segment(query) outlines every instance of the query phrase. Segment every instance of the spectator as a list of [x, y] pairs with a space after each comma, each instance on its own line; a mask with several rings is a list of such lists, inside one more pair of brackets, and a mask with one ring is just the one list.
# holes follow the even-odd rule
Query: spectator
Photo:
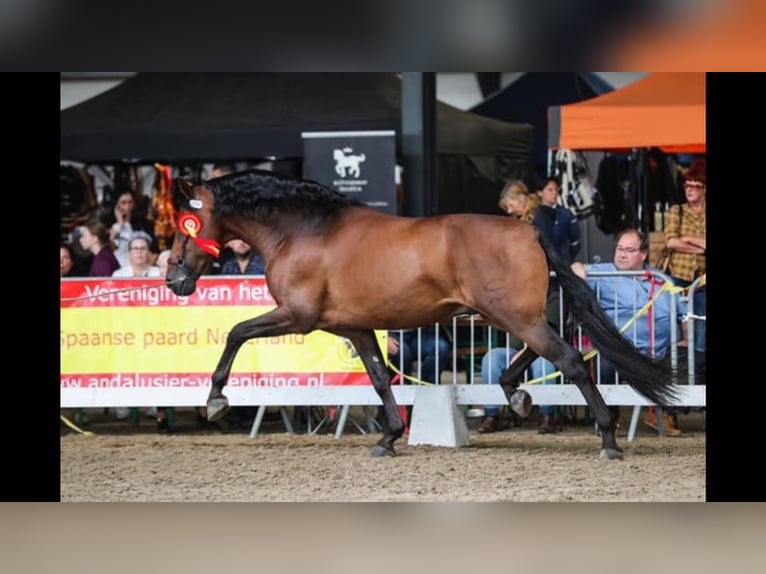
[[129, 241], [129, 260], [128, 265], [120, 267], [111, 275], [114, 277], [161, 277], [160, 268], [150, 264], [150, 244], [151, 238], [144, 232], [140, 231], [133, 233]]
[[[498, 383], [506, 365], [510, 364], [520, 353], [525, 344], [513, 335], [507, 334], [508, 339], [506, 347], [496, 347], [491, 349], [482, 357], [481, 374], [483, 384]], [[500, 418], [500, 407], [496, 405], [485, 406], [485, 417], [477, 428], [478, 432], [484, 434], [507, 429], [509, 424]], [[556, 433], [560, 430], [555, 420], [555, 408], [550, 405], [540, 405], [539, 410], [541, 418], [538, 430], [539, 434]], [[532, 379], [537, 379], [554, 372], [557, 370], [554, 365], [545, 359], [540, 358], [531, 364], [529, 374]], [[555, 324], [558, 320], [558, 313], [554, 318], [550, 312], [550, 305], [546, 310], [547, 320], [553, 327], [557, 329]], [[558, 376], [544, 379], [542, 384], [553, 384], [559, 381]]]
[[[147, 412], [147, 416], [157, 418], [157, 431], [163, 433], [169, 433], [171, 430], [167, 421], [166, 407], [152, 407]], [[168, 249], [161, 251], [158, 256], [156, 262], [159, 272], [159, 277], [165, 277], [167, 273], [167, 269], [168, 261], [171, 251]]]
[[[414, 366], [415, 361], [418, 357], [418, 346], [420, 342], [420, 380], [432, 384], [439, 384], [441, 377], [441, 373], [446, 369], [447, 357], [449, 350], [449, 341], [440, 326], [434, 327], [420, 328], [420, 336], [417, 329], [405, 329], [388, 332], [387, 343], [388, 360], [396, 370], [390, 369], [391, 384], [405, 384], [405, 378], [401, 375], [417, 376]], [[409, 423], [412, 407], [401, 405], [399, 409], [405, 426], [404, 435], [409, 436]], [[378, 416], [382, 417], [382, 409]]]
[[[112, 251], [113, 245], [109, 238], [109, 233], [104, 224], [95, 219], [90, 221], [80, 228], [79, 241], [83, 249], [92, 252], [93, 256], [88, 274], [91, 277], [110, 277], [120, 266], [118, 261]], [[129, 414], [128, 408], [117, 408], [116, 415], [118, 419], [125, 419]]]
[[[160, 271], [158, 267], [150, 265], [150, 236], [143, 231], [133, 232], [129, 241], [129, 257], [128, 265], [122, 266], [113, 272], [112, 277], [127, 278], [160, 277]], [[146, 413], [148, 417], [156, 418], [158, 432], [166, 433], [170, 432], [165, 407], [151, 407]], [[117, 407], [116, 412], [117, 419], [123, 419], [129, 417], [129, 409], [125, 407]]]
[[[577, 262], [572, 264], [573, 271], [583, 278], [598, 295], [600, 305], [620, 329], [630, 321], [642, 307], [655, 297], [655, 290], [659, 288], [658, 282], [649, 276], [623, 276], [589, 277], [588, 272], [651, 270], [646, 263], [648, 245], [645, 236], [637, 229], [627, 229], [618, 234], [613, 263], [604, 263], [587, 265]], [[659, 360], [665, 358], [670, 347], [671, 334], [670, 294], [664, 293], [654, 301], [646, 316], [640, 317], [623, 333], [641, 352]], [[600, 361], [601, 383], [620, 382], [619, 375], [609, 361], [601, 357]], [[541, 357], [531, 364], [532, 376], [536, 378], [556, 369], [551, 363]], [[681, 433], [672, 417], [667, 411], [663, 411], [663, 421], [666, 433], [670, 436], [677, 436]], [[498, 371], [496, 367], [484, 377], [484, 365], [482, 369], [483, 382], [497, 383], [502, 367]], [[655, 409], [651, 408], [644, 422], [652, 428], [657, 428]], [[610, 406], [613, 415], [619, 418], [619, 406]]]
[[[91, 264], [94, 256], [91, 251], [83, 248], [80, 239], [84, 225], [77, 225], [72, 231], [68, 240], [63, 240], [69, 244], [70, 249], [73, 253], [74, 261], [79, 264], [79, 268], [83, 271], [83, 276], [87, 276]], [[88, 222], [92, 219], [97, 219], [96, 217], [88, 218]]]
[[73, 248], [69, 243], [62, 243], [60, 247], [60, 269], [61, 277], [80, 277], [87, 276], [87, 274], [82, 268], [79, 261], [78, 261]]
[[[667, 221], [665, 229], [666, 245], [672, 250], [668, 272], [675, 285], [685, 288], [691, 285], [695, 279], [706, 272], [706, 165], [704, 160], [694, 160], [685, 175], [684, 188], [686, 203], [672, 206], [667, 214]], [[706, 325], [704, 320], [695, 321], [695, 351], [704, 353], [706, 346]], [[696, 290], [693, 303], [694, 314], [704, 316], [706, 312], [706, 290], [702, 288]]]
[[96, 220], [92, 220], [81, 227], [79, 241], [83, 249], [94, 254], [89, 270], [88, 275], [92, 277], [110, 277], [114, 271], [121, 267], [113, 252], [113, 245], [109, 237], [109, 232], [102, 222]]
[[[554, 243], [555, 210], [549, 205], [542, 204], [538, 196], [530, 194], [525, 184], [520, 181], [511, 181], [501, 192], [499, 205], [502, 210], [511, 216], [533, 224], [541, 235], [545, 237], [550, 243]], [[484, 383], [497, 382], [503, 369], [524, 344], [518, 339], [509, 335], [508, 347], [490, 349], [482, 359], [482, 379]], [[559, 330], [561, 309], [557, 281], [551, 280], [549, 284], [546, 308], [546, 319], [554, 329]], [[485, 417], [476, 429], [481, 433], [489, 433], [508, 428], [508, 424], [500, 418], [500, 406], [488, 404], [485, 408]], [[540, 407], [541, 419], [540, 432], [556, 432], [553, 407], [544, 405]], [[556, 382], [552, 380], [545, 382]]]
[[530, 194], [526, 185], [521, 180], [515, 180], [508, 183], [500, 193], [499, 206], [501, 210], [510, 216], [532, 224], [552, 243], [554, 243], [555, 210], [547, 205], [542, 205], [539, 196]]
[[[232, 251], [233, 256], [222, 264], [220, 272], [221, 275], [263, 275], [265, 271], [262, 257], [247, 243], [239, 239], [232, 239], [224, 245]], [[225, 430], [231, 424], [245, 428], [250, 426], [255, 414], [250, 407], [234, 407], [229, 410], [220, 426]], [[199, 407], [200, 424], [206, 415], [206, 407]]]
[[116, 246], [115, 254], [119, 261], [121, 266], [129, 266], [129, 243], [133, 233], [139, 231], [145, 232], [150, 238], [150, 246], [152, 253], [157, 251], [156, 241], [153, 226], [146, 218], [138, 213], [133, 192], [127, 189], [118, 195], [113, 209], [104, 222], [109, 229], [109, 236]]
[[[388, 357], [392, 365], [406, 375], [413, 374], [414, 363], [418, 356], [418, 343], [420, 343], [420, 376], [423, 381], [433, 384], [440, 382], [441, 374], [447, 367], [447, 357], [449, 350], [449, 341], [440, 327], [425, 327], [420, 330], [420, 337], [417, 329], [409, 329], [389, 331], [388, 336]], [[438, 356], [438, 372], [437, 369], [437, 354]]]
[[540, 181], [537, 193], [542, 205], [550, 207], [554, 212], [553, 243], [560, 257], [568, 264], [573, 263], [578, 255], [581, 244], [581, 235], [578, 220], [571, 211], [558, 203], [560, 187], [557, 177], [550, 176]]
[[259, 253], [255, 250], [247, 243], [239, 239], [234, 239], [227, 242], [225, 246], [232, 250], [233, 256], [222, 264], [220, 274], [223, 275], [263, 275], [265, 272], [263, 260]]
[[[655, 297], [659, 284], [651, 276], [588, 277], [588, 272], [603, 271], [656, 270], [647, 265], [648, 245], [646, 237], [637, 229], [627, 229], [617, 235], [614, 262], [588, 265], [573, 263], [572, 270], [585, 279], [591, 288], [598, 293], [600, 305], [620, 329], [634, 317], [637, 311]], [[671, 342], [671, 317], [670, 308], [671, 294], [665, 293], [655, 299], [645, 316], [638, 318], [623, 334], [643, 353], [659, 360], [667, 358]], [[601, 357], [600, 363], [602, 383], [622, 382], [619, 375], [609, 361]], [[675, 417], [663, 408], [663, 422], [666, 433], [670, 436], [677, 436], [682, 433], [677, 427]], [[655, 409], [651, 406], [644, 423], [657, 430]], [[617, 420], [619, 416], [619, 406], [610, 407]], [[685, 311], [681, 301], [676, 301], [679, 314]]]

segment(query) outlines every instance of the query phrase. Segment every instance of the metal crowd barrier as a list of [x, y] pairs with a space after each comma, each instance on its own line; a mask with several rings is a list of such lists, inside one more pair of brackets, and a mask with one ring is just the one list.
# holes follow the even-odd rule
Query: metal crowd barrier
[[688, 288], [687, 305], [687, 328], [689, 384], [695, 384], [696, 352], [696, 339], [695, 335], [696, 321], [706, 321], [706, 316], [696, 315], [696, 311], [694, 307], [694, 296], [700, 288], [705, 288], [701, 284], [703, 277], [701, 276], [696, 279]]
[[[436, 369], [445, 365], [439, 382], [455, 384], [480, 382], [480, 370], [475, 365], [489, 349], [503, 346], [494, 343], [505, 339], [504, 347], [509, 351], [508, 359], [510, 360], [510, 349], [505, 332], [488, 325], [479, 314], [453, 317], [451, 325], [435, 325], [417, 329], [417, 350], [414, 370], [409, 374], [415, 383], [422, 379], [420, 368], [423, 359], [422, 344], [423, 333], [430, 331], [437, 335], [440, 331], [448, 337], [450, 344], [450, 352], [445, 356], [439, 354], [437, 346]], [[679, 359], [680, 325], [685, 319], [688, 324], [688, 341], [689, 349], [693, 349], [694, 322], [705, 318], [695, 316], [693, 310], [693, 295], [699, 283], [699, 279], [689, 287], [687, 296], [678, 295], [678, 298], [687, 304], [687, 315], [682, 317], [679, 313], [676, 297], [670, 297], [670, 361], [673, 368], [677, 368]], [[589, 273], [589, 277], [617, 278], [627, 276], [636, 277], [645, 276], [645, 271], [594, 271]], [[559, 287], [559, 335], [565, 336], [565, 326], [563, 292]], [[587, 351], [583, 344], [585, 336], [578, 325], [574, 330], [572, 343], [582, 351]], [[689, 352], [687, 384], [694, 384], [694, 353]], [[652, 277], [660, 284], [671, 281], [668, 276], [660, 272], [652, 273]], [[633, 314], [637, 314], [644, 305], [638, 301], [638, 291], [634, 293]], [[633, 322], [627, 331], [635, 342], [637, 330], [637, 322]], [[602, 384], [600, 369], [600, 356], [597, 356], [598, 363], [596, 384]], [[393, 366], [401, 371], [403, 367], [401, 353], [398, 362], [393, 360]], [[464, 381], [460, 374], [463, 370], [458, 363], [460, 359], [466, 360]], [[480, 340], [476, 335], [477, 326], [484, 331]], [[656, 320], [652, 313], [653, 333]], [[405, 331], [393, 331], [401, 337]], [[597, 290], [596, 295], [599, 300], [601, 294]], [[492, 364], [490, 355], [490, 369]], [[524, 382], [529, 381], [526, 376]]]
[[[512, 355], [505, 332], [499, 331], [486, 323], [480, 315], [454, 317], [450, 326], [431, 326], [418, 329], [416, 364], [410, 379], [418, 383], [422, 375], [420, 368], [423, 358], [421, 343], [423, 333], [432, 328], [437, 335], [442, 328], [450, 340], [450, 351], [447, 356], [436, 355], [436, 364], [441, 376], [438, 382], [442, 384], [481, 383], [480, 363], [483, 355], [491, 349], [505, 346], [507, 352], [504, 367], [508, 364]], [[706, 319], [694, 315], [693, 296], [700, 283], [697, 279], [687, 291], [687, 295], [679, 294], [670, 297], [670, 342], [669, 355], [671, 366], [677, 369], [679, 362], [680, 323], [684, 321], [688, 324], [688, 346], [687, 350], [688, 368], [685, 382], [689, 385], [695, 385], [694, 321]], [[645, 276], [645, 271], [592, 271], [588, 277], [617, 278], [628, 276], [634, 277]], [[653, 313], [641, 317], [626, 329], [627, 337], [635, 342], [638, 321], [652, 320], [652, 336], [656, 331], [656, 317]], [[589, 350], [583, 344], [585, 337], [578, 324], [572, 331], [572, 342], [583, 354]], [[563, 293], [559, 287], [559, 334], [564, 338], [566, 325], [564, 316]], [[615, 384], [619, 381], [602, 381], [601, 358], [598, 354], [595, 359], [595, 384]], [[640, 406], [635, 406], [627, 440], [634, 439]], [[671, 281], [670, 277], [660, 272], [655, 272], [651, 274], [659, 290], [664, 283]], [[637, 299], [640, 292], [637, 288], [634, 292], [633, 315], [637, 315], [645, 304]], [[679, 315], [679, 300], [687, 304], [686, 315]], [[488, 368], [492, 369], [493, 356], [489, 355]], [[556, 383], [564, 383], [563, 375], [558, 375]], [[477, 337], [476, 330], [477, 326], [483, 331], [481, 337]], [[528, 383], [530, 379], [527, 372], [522, 383]], [[394, 366], [402, 370], [401, 360], [398, 365], [394, 361]], [[462, 369], [458, 362], [461, 358], [465, 363]], [[597, 289], [596, 296], [600, 300], [601, 293]], [[443, 372], [438, 367], [446, 364]], [[652, 339], [650, 347], [655, 346]]]

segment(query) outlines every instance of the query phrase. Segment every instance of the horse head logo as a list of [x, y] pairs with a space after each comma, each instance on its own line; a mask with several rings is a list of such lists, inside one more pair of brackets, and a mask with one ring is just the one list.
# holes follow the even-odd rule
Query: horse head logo
[[355, 348], [349, 339], [341, 337], [337, 344], [338, 357], [344, 365], [353, 365], [359, 361], [359, 355]]
[[346, 148], [333, 150], [333, 157], [335, 161], [335, 172], [341, 177], [347, 177], [347, 175], [357, 178], [360, 177], [360, 164], [366, 160], [365, 154], [351, 155], [352, 149], [353, 148], [347, 147]]

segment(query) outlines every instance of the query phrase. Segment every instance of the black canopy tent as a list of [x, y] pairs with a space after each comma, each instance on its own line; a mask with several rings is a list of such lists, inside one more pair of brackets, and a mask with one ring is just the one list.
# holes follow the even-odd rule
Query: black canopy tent
[[547, 172], [548, 148], [548, 107], [583, 101], [613, 91], [614, 87], [592, 72], [527, 72], [514, 82], [491, 95], [483, 101], [470, 109], [471, 112], [484, 116], [505, 121], [529, 123], [534, 126], [534, 157], [535, 169], [541, 175]]
[[[401, 151], [401, 80], [396, 73], [139, 73], [112, 89], [61, 112], [62, 159], [91, 164], [147, 164], [155, 161], [172, 164], [271, 159], [302, 158], [303, 151], [302, 131], [394, 130], [397, 134], [397, 151]], [[505, 180], [515, 178], [529, 180], [532, 175], [532, 126], [484, 118], [437, 101], [436, 106], [437, 181], [435, 197], [428, 200], [429, 213], [474, 212], [497, 213], [497, 193]]]

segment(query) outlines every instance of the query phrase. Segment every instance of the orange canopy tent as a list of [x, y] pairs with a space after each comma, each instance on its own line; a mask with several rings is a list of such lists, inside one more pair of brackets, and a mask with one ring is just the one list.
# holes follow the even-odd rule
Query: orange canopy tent
[[680, 72], [676, 73], [653, 73], [619, 90], [580, 102], [559, 106], [548, 106], [548, 145], [549, 149], [600, 150], [659, 147], [667, 153], [706, 153], [705, 113], [705, 73]]

